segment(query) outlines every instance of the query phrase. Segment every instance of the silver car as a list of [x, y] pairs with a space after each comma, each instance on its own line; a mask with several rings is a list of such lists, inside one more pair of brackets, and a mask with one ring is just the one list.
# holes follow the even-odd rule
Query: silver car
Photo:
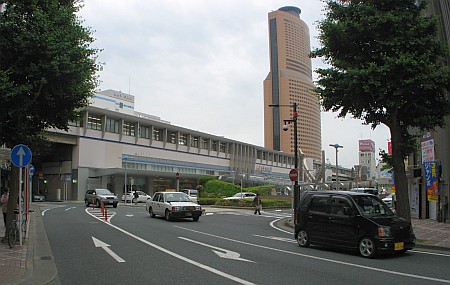
[[102, 202], [104, 206], [108, 205], [113, 205], [114, 208], [116, 208], [118, 204], [118, 199], [116, 195], [109, 190], [107, 189], [96, 189], [92, 190], [88, 190], [85, 194], [85, 204], [87, 208], [91, 204], [101, 208]]

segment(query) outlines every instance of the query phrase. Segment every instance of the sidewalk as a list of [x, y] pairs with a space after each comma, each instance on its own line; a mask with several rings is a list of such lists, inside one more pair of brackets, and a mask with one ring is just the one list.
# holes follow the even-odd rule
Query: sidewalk
[[[53, 260], [53, 256], [44, 226], [40, 209], [32, 203], [30, 208], [33, 212], [30, 213], [30, 220], [28, 228], [28, 236], [25, 240], [23, 246], [16, 245], [13, 249], [10, 249], [7, 243], [0, 243], [0, 284], [5, 285], [30, 285], [47, 284], [57, 277], [57, 272], [56, 266]], [[0, 238], [5, 237], [5, 227], [2, 220], [0, 227]]]
[[[0, 284], [5, 285], [14, 285], [19, 284], [32, 285], [47, 284], [51, 283], [53, 285], [59, 284], [57, 277], [57, 271], [53, 256], [45, 230], [40, 210], [37, 205], [32, 204], [31, 209], [35, 211], [30, 214], [29, 234], [23, 246], [16, 246], [11, 250], [7, 244], [0, 243]], [[439, 223], [433, 220], [428, 220], [412, 219], [414, 231], [417, 239], [416, 249], [436, 250], [450, 255], [450, 223]], [[206, 206], [206, 213], [211, 213], [221, 211], [232, 211], [236, 209], [217, 208], [213, 208]], [[292, 229], [292, 223], [291, 218], [285, 218], [283, 223]], [[5, 228], [2, 222], [0, 228], [0, 237], [4, 237]]]

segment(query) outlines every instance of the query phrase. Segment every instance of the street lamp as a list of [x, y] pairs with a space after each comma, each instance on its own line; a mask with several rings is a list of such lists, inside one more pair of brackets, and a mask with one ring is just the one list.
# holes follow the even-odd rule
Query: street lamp
[[128, 156], [125, 156], [122, 158], [125, 162], [125, 178], [124, 176], [125, 180], [124, 185], [125, 186], [124, 193], [124, 202], [126, 205], [126, 201], [127, 187], [127, 179], [128, 181], [127, 174], [127, 166]]
[[328, 146], [334, 147], [336, 151], [336, 190], [339, 190], [339, 183], [338, 166], [338, 148], [342, 148], [344, 147], [338, 144], [331, 144]]
[[[297, 120], [298, 116], [297, 107], [297, 103], [293, 103], [291, 104], [270, 104], [269, 107], [282, 107], [286, 106], [294, 108], [293, 109], [293, 118], [288, 120], [283, 120], [284, 123], [283, 130], [287, 131], [288, 129], [287, 124], [289, 123], [293, 123], [294, 127], [294, 167], [297, 172], [297, 176], [299, 172], [298, 169], [298, 153]], [[293, 194], [294, 206], [294, 224], [297, 224], [298, 214], [299, 199], [300, 195], [300, 191], [298, 183], [298, 175], [297, 178], [294, 182], [294, 190]]]

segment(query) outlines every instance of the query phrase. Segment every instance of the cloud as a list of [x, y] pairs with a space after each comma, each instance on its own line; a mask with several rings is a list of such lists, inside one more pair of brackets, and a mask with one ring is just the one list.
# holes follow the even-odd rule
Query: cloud
[[[323, 17], [323, 4], [321, 0], [290, 1], [232, 0], [222, 1], [200, 0], [180, 1], [168, 0], [163, 1], [149, 0], [116, 1], [88, 0], [79, 14], [86, 26], [92, 27], [96, 41], [94, 46], [103, 49], [99, 56], [99, 62], [105, 62], [104, 70], [99, 74], [102, 82], [100, 89], [113, 89], [135, 95], [135, 111], [156, 115], [176, 125], [256, 145], [263, 146], [263, 82], [269, 71], [268, 13], [284, 6], [297, 6], [302, 10], [301, 17], [309, 26], [312, 48], [318, 47], [315, 23]], [[336, 115], [323, 113], [322, 118], [322, 144], [327, 156], [333, 164], [335, 155], [327, 144], [338, 143], [344, 146], [339, 155], [340, 164], [350, 167], [358, 163], [358, 139], [374, 138], [378, 147], [386, 141], [386, 129], [371, 131], [369, 126], [362, 126], [360, 121], [347, 119], [335, 119]], [[313, 59], [313, 68], [322, 65], [320, 59]]]

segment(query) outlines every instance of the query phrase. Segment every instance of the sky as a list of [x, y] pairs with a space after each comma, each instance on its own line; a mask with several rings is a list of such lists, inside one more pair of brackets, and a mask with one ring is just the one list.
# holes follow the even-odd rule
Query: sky
[[[101, 49], [97, 60], [105, 65], [99, 74], [101, 83], [98, 90], [114, 89], [135, 96], [135, 111], [157, 116], [174, 125], [264, 147], [263, 81], [269, 72], [269, 52], [268, 13], [284, 6], [296, 6], [302, 10], [300, 18], [309, 26], [312, 50], [319, 47], [317, 22], [324, 17], [324, 4], [319, 0], [163, 0], [132, 0], [122, 1], [84, 0], [84, 6], [78, 14], [84, 27], [90, 27], [95, 41], [91, 47]], [[322, 112], [322, 148], [325, 152], [326, 160], [335, 165], [336, 151], [330, 144], [343, 145], [338, 154], [338, 164], [350, 168], [358, 163], [358, 139], [371, 139], [375, 141], [376, 153], [380, 148], [386, 150], [390, 136], [388, 128], [382, 125], [373, 130], [361, 121], [347, 117], [338, 119], [336, 113]], [[321, 59], [312, 59], [313, 69], [325, 66]]]

